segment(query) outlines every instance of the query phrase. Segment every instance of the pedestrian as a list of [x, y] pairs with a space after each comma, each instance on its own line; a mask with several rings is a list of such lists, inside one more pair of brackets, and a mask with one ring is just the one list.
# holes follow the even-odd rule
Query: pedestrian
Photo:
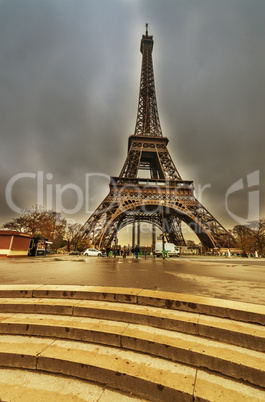
[[125, 245], [123, 248], [123, 258], [126, 258], [127, 254], [127, 250]]
[[106, 256], [109, 257], [110, 248], [108, 246], [106, 249]]
[[138, 245], [136, 245], [134, 251], [136, 260], [137, 259], [138, 259], [139, 252], [140, 250]]

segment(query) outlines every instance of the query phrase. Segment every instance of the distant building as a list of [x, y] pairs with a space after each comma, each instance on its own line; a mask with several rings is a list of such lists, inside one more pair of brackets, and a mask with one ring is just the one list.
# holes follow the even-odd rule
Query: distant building
[[28, 253], [30, 242], [33, 236], [32, 235], [15, 231], [5, 230], [0, 230], [0, 257], [24, 257], [28, 256]]

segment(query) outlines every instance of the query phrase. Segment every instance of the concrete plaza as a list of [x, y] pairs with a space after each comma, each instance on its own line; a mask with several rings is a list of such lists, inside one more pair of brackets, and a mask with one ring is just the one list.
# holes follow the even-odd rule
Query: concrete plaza
[[123, 287], [139, 288], [180, 293], [260, 304], [265, 304], [265, 259], [254, 259], [211, 257], [188, 257], [172, 258], [165, 260], [148, 256], [146, 259], [140, 256], [138, 260], [131, 257], [124, 259], [120, 257], [105, 258], [61, 255], [53, 255], [45, 257], [8, 259], [1, 258], [0, 263], [0, 284], [23, 284], [78, 285]]

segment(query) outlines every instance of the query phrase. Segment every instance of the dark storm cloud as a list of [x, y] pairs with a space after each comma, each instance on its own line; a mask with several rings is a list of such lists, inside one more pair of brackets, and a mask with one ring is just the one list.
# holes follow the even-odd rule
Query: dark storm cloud
[[[0, 2], [0, 110], [1, 132], [0, 165], [2, 223], [14, 216], [5, 199], [5, 191], [8, 181], [15, 175], [22, 172], [44, 172], [44, 194], [48, 183], [54, 194], [56, 184], [63, 186], [72, 182], [85, 193], [85, 173], [98, 173], [115, 176], [119, 174], [126, 156], [128, 135], [133, 134], [137, 108], [141, 60], [139, 49], [140, 39], [145, 30], [144, 22], [149, 22], [149, 33], [154, 35], [155, 44], [153, 54], [158, 106], [163, 133], [169, 138], [169, 150], [183, 179], [194, 179], [197, 196], [204, 185], [209, 185], [203, 193], [202, 201], [218, 220], [230, 227], [236, 223], [226, 211], [225, 196], [229, 187], [242, 178], [245, 188], [232, 195], [230, 209], [239, 216], [247, 215], [247, 175], [259, 170], [262, 207], [264, 196], [264, 146], [263, 133], [265, 125], [265, 28], [264, 24], [265, 2], [257, 0], [238, 0], [217, 2], [213, 0], [180, 1], [172, 0], [98, 0], [94, 1], [46, 0], [9, 0]], [[14, 201], [23, 208], [32, 206], [36, 201], [36, 180], [27, 178], [14, 185]], [[94, 181], [91, 196], [91, 210], [98, 205], [108, 190], [108, 180], [103, 177]], [[75, 204], [76, 194], [69, 189], [64, 204], [70, 208]], [[83, 208], [74, 218], [84, 221], [87, 217]]]
[[[263, 136], [265, 117], [263, 112], [265, 104], [265, 33], [263, 17], [265, 3], [261, 1], [195, 1], [193, 2], [166, 2], [168, 7], [163, 8], [159, 2], [154, 2], [161, 10], [156, 9], [155, 24], [163, 32], [163, 36], [155, 37], [154, 60], [157, 51], [159, 63], [155, 64], [156, 80], [160, 114], [165, 135], [170, 138], [169, 149], [183, 178], [193, 179], [197, 189], [205, 185], [210, 185], [203, 194], [202, 200], [212, 213], [230, 226], [237, 223], [232, 220], [225, 210], [225, 198], [230, 186], [242, 178], [246, 189], [237, 192], [237, 205], [231, 203], [231, 210], [238, 215], [246, 217], [248, 212], [247, 175], [259, 170], [261, 199], [261, 204], [264, 199], [264, 187]], [[265, 214], [264, 207], [261, 214]]]

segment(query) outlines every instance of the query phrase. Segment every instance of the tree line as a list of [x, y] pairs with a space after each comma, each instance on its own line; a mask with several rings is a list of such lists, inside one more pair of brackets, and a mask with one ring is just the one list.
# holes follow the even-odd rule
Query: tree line
[[52, 242], [52, 249], [57, 252], [58, 248], [67, 247], [68, 251], [71, 249], [82, 251], [86, 248], [90, 246], [90, 243], [81, 236], [80, 232], [82, 225], [79, 223], [69, 223], [61, 214], [51, 210], [48, 211], [39, 206], [35, 206], [32, 208], [23, 210], [20, 216], [6, 223], [1, 226], [5, 229], [13, 230], [30, 234], [37, 238], [44, 239]]
[[263, 218], [256, 221], [252, 221], [244, 225], [236, 225], [230, 232], [235, 241], [236, 247], [248, 253], [255, 253], [256, 250], [261, 255], [265, 255], [265, 219]]
[[[52, 210], [48, 211], [37, 205], [32, 208], [23, 210], [20, 216], [11, 220], [3, 225], [3, 229], [8, 229], [30, 234], [34, 236], [46, 239], [54, 244], [52, 247], [56, 252], [59, 248], [67, 246], [68, 252], [71, 249], [82, 251], [91, 245], [87, 240], [83, 239], [80, 233], [82, 225], [79, 223], [70, 223], [58, 213]], [[235, 242], [235, 247], [248, 253], [254, 253], [258, 251], [260, 255], [265, 254], [265, 220], [264, 218], [257, 221], [252, 221], [245, 225], [236, 225], [233, 229], [229, 231]]]

